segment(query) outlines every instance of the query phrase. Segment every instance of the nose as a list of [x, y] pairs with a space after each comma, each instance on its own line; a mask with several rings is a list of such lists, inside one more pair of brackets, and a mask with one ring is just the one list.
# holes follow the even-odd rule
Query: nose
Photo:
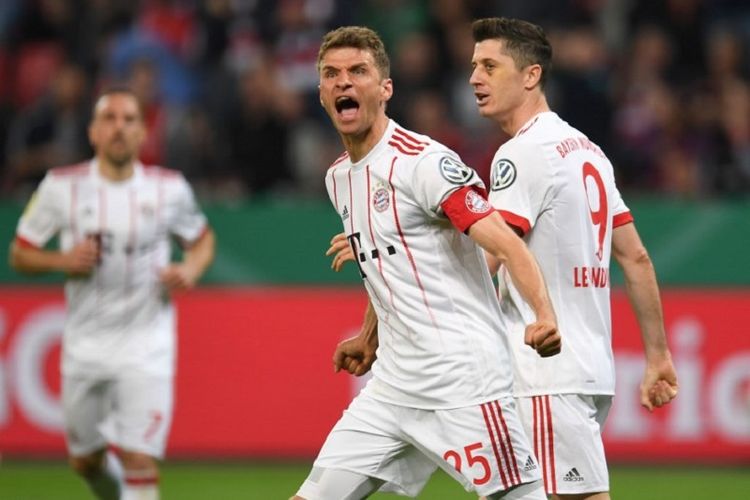
[[476, 67], [472, 69], [472, 70], [469, 81], [470, 85], [475, 86], [476, 86], [481, 83], [478, 74], [478, 68]]
[[337, 88], [342, 89], [346, 89], [352, 86], [351, 80], [347, 71], [341, 71], [338, 75], [335, 84]]

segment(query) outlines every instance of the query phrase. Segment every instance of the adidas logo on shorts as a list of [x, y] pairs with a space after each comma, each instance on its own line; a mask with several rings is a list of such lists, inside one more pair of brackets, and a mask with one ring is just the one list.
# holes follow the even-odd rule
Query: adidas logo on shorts
[[530, 455], [528, 456], [524, 466], [524, 471], [530, 471], [538, 468], [532, 457]]
[[563, 478], [564, 481], [573, 482], [580, 482], [584, 481], [584, 477], [580, 475], [580, 474], [574, 466]]

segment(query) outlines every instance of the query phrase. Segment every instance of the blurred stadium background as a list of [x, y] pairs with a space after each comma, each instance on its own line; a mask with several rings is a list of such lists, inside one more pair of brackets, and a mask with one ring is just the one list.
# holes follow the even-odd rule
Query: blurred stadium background
[[[2, 0], [0, 10], [0, 261], [5, 262], [17, 219], [27, 198], [48, 167], [85, 160], [90, 154], [85, 133], [93, 94], [110, 82], [129, 82], [145, 103], [150, 135], [142, 159], [182, 170], [193, 183], [218, 235], [218, 257], [200, 290], [178, 297], [181, 324], [176, 412], [163, 479], [165, 500], [201, 498], [287, 498], [301, 481], [324, 436], [358, 388], [358, 380], [331, 372], [330, 357], [336, 341], [356, 331], [365, 301], [354, 268], [333, 274], [323, 253], [340, 225], [324, 194], [323, 172], [342, 150], [317, 101], [315, 61], [320, 37], [332, 26], [363, 23], [379, 31], [390, 49], [396, 91], [388, 112], [402, 124], [428, 134], [453, 148], [485, 177], [493, 152], [505, 138], [476, 114], [468, 78], [472, 45], [468, 22], [475, 17], [498, 15], [521, 17], [544, 25], [556, 51], [548, 92], [552, 107], [603, 147], [615, 165], [618, 181], [653, 257], [662, 286], [667, 328], [681, 381], [681, 396], [667, 409], [651, 416], [638, 407], [636, 390], [642, 368], [637, 329], [614, 268], [614, 341], [617, 355], [618, 395], [605, 431], [615, 499], [741, 499], [750, 491], [750, 100], [750, 6], [746, 0], [359, 0]], [[0, 499], [86, 498], [85, 488], [65, 467], [57, 367], [64, 310], [59, 276], [27, 279], [0, 268]], [[438, 474], [421, 499], [471, 498]]]

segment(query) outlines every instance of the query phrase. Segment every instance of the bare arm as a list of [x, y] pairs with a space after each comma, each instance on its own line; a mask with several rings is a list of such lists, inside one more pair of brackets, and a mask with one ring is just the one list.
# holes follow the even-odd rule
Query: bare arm
[[515, 285], [521, 295], [535, 313], [537, 321], [526, 327], [525, 343], [537, 350], [541, 356], [549, 356], [559, 353], [561, 341], [557, 328], [555, 315], [540, 268], [525, 244], [503, 220], [498, 213], [494, 213], [474, 223], [468, 230], [468, 235], [499, 263], [506, 266]]
[[377, 334], [378, 320], [374, 309], [369, 299], [360, 333], [356, 336], [345, 340], [338, 344], [333, 357], [334, 368], [335, 372], [339, 372], [342, 368], [349, 373], [358, 376], [360, 376], [368, 372], [376, 359], [376, 352], [378, 345], [378, 338]]
[[625, 224], [614, 229], [612, 240], [613, 256], [623, 270], [627, 293], [640, 327], [646, 360], [646, 370], [641, 386], [641, 404], [651, 412], [654, 406], [659, 407], [670, 402], [677, 394], [678, 388], [677, 378], [666, 339], [659, 290], [653, 265], [647, 251], [641, 241], [634, 224]]
[[99, 256], [99, 246], [93, 238], [86, 238], [78, 243], [67, 252], [41, 249], [33, 247], [23, 246], [16, 241], [11, 244], [9, 260], [10, 266], [18, 272], [33, 274], [58, 271], [73, 275], [85, 275], [91, 272], [98, 262]]
[[215, 236], [212, 230], [208, 229], [195, 243], [184, 251], [183, 262], [173, 263], [164, 268], [161, 272], [160, 278], [163, 284], [170, 290], [179, 290], [190, 289], [197, 283], [213, 260], [215, 252]]

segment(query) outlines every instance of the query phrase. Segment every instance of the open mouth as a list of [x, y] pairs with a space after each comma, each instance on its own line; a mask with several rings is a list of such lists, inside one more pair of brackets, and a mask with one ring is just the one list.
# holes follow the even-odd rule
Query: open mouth
[[335, 107], [336, 111], [340, 114], [342, 118], [347, 119], [353, 118], [359, 108], [359, 103], [354, 99], [348, 96], [342, 96], [337, 98], [335, 102]]
[[477, 104], [480, 106], [482, 106], [486, 104], [489, 98], [489, 94], [484, 93], [480, 92], [475, 92], [475, 96]]

